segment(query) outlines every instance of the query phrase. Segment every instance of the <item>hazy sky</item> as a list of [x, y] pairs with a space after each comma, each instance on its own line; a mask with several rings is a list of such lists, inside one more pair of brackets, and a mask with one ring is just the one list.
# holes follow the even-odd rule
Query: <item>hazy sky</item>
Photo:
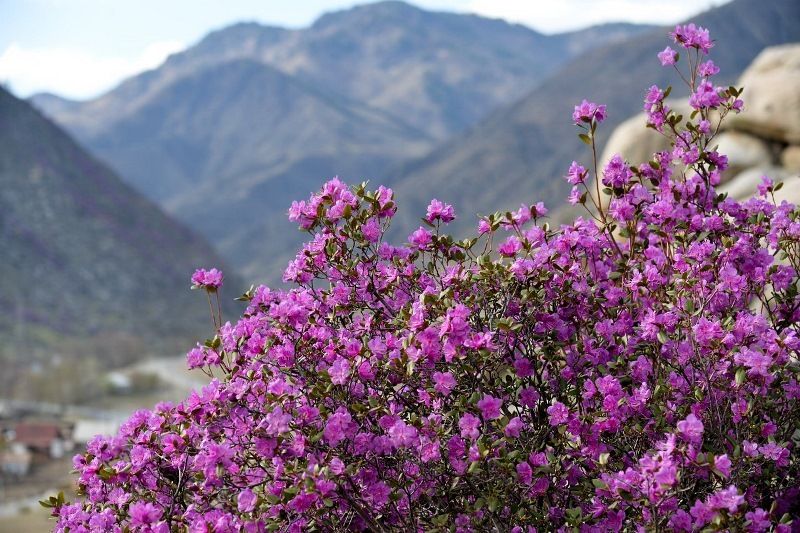
[[[341, 0], [0, 0], [0, 82], [6, 83], [17, 95], [25, 97], [36, 92], [47, 91], [73, 98], [87, 98], [105, 92], [127, 76], [158, 66], [168, 55], [193, 44], [209, 31], [243, 20], [293, 27], [305, 27], [322, 13], [366, 2]], [[547, 34], [609, 21], [625, 21], [670, 24], [728, 0], [411, 0], [413, 4], [429, 9], [474, 13], [521, 23]]]

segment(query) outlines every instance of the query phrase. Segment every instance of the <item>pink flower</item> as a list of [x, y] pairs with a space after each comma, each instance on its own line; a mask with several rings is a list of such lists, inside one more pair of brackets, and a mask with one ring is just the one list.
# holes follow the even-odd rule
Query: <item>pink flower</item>
[[215, 268], [209, 270], [201, 269], [197, 269], [192, 276], [191, 279], [194, 288], [203, 288], [211, 292], [215, 291], [223, 285], [223, 275], [221, 271]]
[[389, 429], [389, 435], [394, 445], [399, 448], [412, 446], [416, 443], [418, 434], [417, 429], [413, 426], [408, 424], [401, 420], [399, 420]]
[[580, 104], [575, 106], [572, 117], [575, 124], [580, 125], [584, 123], [590, 123], [594, 121], [599, 124], [606, 118], [606, 105], [599, 105], [584, 99]]
[[480, 435], [479, 429], [481, 425], [481, 422], [479, 418], [467, 412], [466, 414], [462, 415], [459, 421], [460, 435], [465, 438], [477, 439]]
[[239, 493], [237, 500], [238, 509], [240, 512], [247, 513], [252, 512], [255, 507], [257, 500], [257, 495], [250, 489], [248, 488]]
[[501, 415], [500, 409], [503, 403], [502, 399], [496, 398], [490, 395], [485, 395], [482, 399], [477, 402], [477, 407], [479, 408], [484, 419], [491, 420], [499, 418]]
[[330, 446], [337, 446], [341, 441], [345, 439], [352, 422], [352, 418], [350, 414], [345, 412], [336, 412], [329, 417], [323, 433], [324, 438], [328, 442]]
[[427, 207], [426, 220], [431, 223], [437, 220], [440, 220], [445, 223], [449, 223], [455, 219], [454, 209], [452, 205], [444, 203], [434, 198]]
[[577, 185], [584, 182], [587, 175], [587, 171], [584, 167], [580, 165], [575, 161], [573, 161], [570, 166], [567, 174], [565, 178], [570, 185]]
[[707, 54], [713, 44], [710, 38], [708, 30], [702, 27], [699, 27], [692, 23], [685, 25], [677, 25], [671, 35], [676, 43], [680, 44], [685, 48], [695, 48]]
[[129, 506], [128, 513], [131, 518], [131, 525], [135, 527], [138, 526], [148, 526], [160, 520], [164, 511], [152, 503], [144, 501], [137, 501]]
[[349, 376], [350, 372], [350, 364], [346, 359], [339, 357], [334, 362], [328, 369], [328, 373], [331, 379], [331, 382], [337, 385], [343, 385]]
[[498, 248], [498, 252], [502, 255], [508, 257], [515, 255], [522, 247], [522, 245], [518, 237], [512, 235], [508, 237], [504, 243]]
[[511, 437], [515, 438], [519, 437], [522, 429], [525, 426], [520, 417], [513, 417], [508, 423], [504, 429], [504, 433], [507, 437]]
[[699, 84], [697, 88], [690, 97], [689, 103], [694, 109], [711, 108], [717, 108], [723, 101], [719, 95], [720, 87], [715, 87], [708, 81], [704, 81]]
[[674, 65], [677, 59], [677, 52], [670, 47], [666, 47], [663, 51], [657, 54], [660, 61], [663, 66]]
[[549, 421], [552, 426], [556, 426], [564, 423], [568, 420], [569, 410], [562, 402], [556, 402], [548, 408], [547, 412], [549, 416]]
[[421, 250], [425, 250], [429, 248], [432, 241], [432, 236], [431, 232], [422, 227], [420, 227], [410, 235], [408, 239], [410, 243], [414, 244], [418, 248]]
[[362, 234], [367, 241], [373, 243], [378, 241], [380, 237], [381, 233], [381, 228], [379, 223], [376, 218], [371, 218], [361, 226], [361, 230]]
[[435, 385], [434, 390], [445, 396], [449, 395], [450, 393], [456, 385], [456, 380], [451, 372], [436, 372], [433, 374], [433, 378]]
[[758, 193], [762, 196], [766, 196], [774, 186], [774, 182], [767, 176], [765, 175], [761, 177], [760, 183], [757, 186]]
[[715, 64], [712, 60], [709, 60], [699, 65], [698, 70], [698, 74], [703, 77], [710, 77], [715, 75], [719, 73], [720, 69]]
[[699, 444], [702, 440], [704, 429], [703, 423], [693, 414], [689, 414], [686, 418], [677, 424], [677, 428], [682, 438], [692, 443]]
[[723, 477], [728, 478], [730, 477], [732, 464], [726, 453], [722, 455], [715, 457], [714, 462], [714, 467]]

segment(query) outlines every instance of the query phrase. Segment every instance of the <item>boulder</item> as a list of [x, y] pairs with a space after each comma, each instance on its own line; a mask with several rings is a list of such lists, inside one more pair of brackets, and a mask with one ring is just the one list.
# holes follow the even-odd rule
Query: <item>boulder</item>
[[741, 114], [729, 116], [728, 127], [749, 132], [762, 137], [791, 144], [800, 144], [800, 44], [796, 43], [766, 48], [743, 73], [738, 85], [744, 87], [743, 99], [746, 106]]
[[729, 166], [723, 181], [738, 174], [747, 168], [769, 166], [774, 162], [769, 146], [763, 140], [746, 133], [734, 131], [728, 131], [720, 134], [711, 144], [718, 144], [718, 151], [728, 157]]
[[663, 135], [651, 129], [645, 129], [646, 119], [645, 113], [640, 113], [618, 125], [611, 135], [603, 151], [600, 161], [600, 169], [616, 154], [619, 154], [632, 165], [637, 165], [649, 160], [654, 152], [669, 149], [669, 143]]
[[785, 179], [783, 187], [778, 191], [775, 192], [775, 200], [779, 203], [785, 200], [796, 205], [800, 205], [800, 176], [796, 173], [792, 173], [789, 177]]
[[[611, 135], [603, 150], [599, 163], [601, 169], [615, 154], [619, 154], [632, 165], [638, 165], [649, 160], [654, 152], [670, 149], [669, 143], [665, 136], [649, 128], [645, 128], [646, 118], [645, 113], [640, 113], [618, 125]], [[668, 106], [687, 117], [692, 112], [686, 100], [669, 100]]]
[[783, 150], [780, 157], [781, 165], [791, 171], [800, 172], [800, 145], [790, 145]]
[[777, 191], [776, 198], [791, 192], [794, 187], [793, 181], [799, 181], [797, 173], [794, 173], [782, 167], [772, 166], [762, 166], [748, 169], [740, 173], [730, 181], [717, 188], [717, 192], [721, 193], [726, 192], [733, 198], [739, 200], [744, 200], [756, 194], [757, 192], [757, 187], [761, 182], [762, 176], [766, 176], [773, 180], [774, 183], [786, 182], [783, 188], [788, 190]]

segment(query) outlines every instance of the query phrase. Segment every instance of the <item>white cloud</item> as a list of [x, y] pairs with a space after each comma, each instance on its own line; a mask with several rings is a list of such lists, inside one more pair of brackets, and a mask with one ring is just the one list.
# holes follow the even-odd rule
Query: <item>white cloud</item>
[[15, 42], [10, 44], [0, 55], [0, 81], [8, 83], [13, 91], [20, 96], [25, 97], [38, 92], [51, 92], [68, 98], [83, 99], [95, 96], [111, 88], [125, 78], [140, 72], [158, 67], [170, 54], [183, 50], [185, 45], [177, 41], [155, 42], [145, 47], [137, 56], [129, 58], [106, 56], [76, 48], [26, 48]]
[[729, 0], [541, 0], [470, 0], [467, 10], [486, 16], [500, 18], [524, 24], [547, 33], [577, 29], [591, 25], [611, 21], [622, 21], [657, 24], [672, 24], [716, 5], [724, 4]]

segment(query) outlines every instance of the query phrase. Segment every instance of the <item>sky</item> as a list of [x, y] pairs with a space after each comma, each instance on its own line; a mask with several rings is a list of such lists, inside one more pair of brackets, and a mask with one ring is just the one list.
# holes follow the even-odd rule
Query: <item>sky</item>
[[[365, 2], [345, 0], [0, 0], [0, 82], [22, 98], [38, 92], [50, 92], [73, 99], [86, 99], [102, 94], [127, 77], [158, 66], [170, 55], [194, 44], [210, 31], [241, 21], [252, 21], [295, 28], [307, 26], [323, 13], [346, 8]], [[545, 33], [556, 33], [604, 22], [617, 21], [663, 24], [672, 24], [728, 0], [410, 0], [413, 4], [426, 9], [477, 14], [523, 24]]]

